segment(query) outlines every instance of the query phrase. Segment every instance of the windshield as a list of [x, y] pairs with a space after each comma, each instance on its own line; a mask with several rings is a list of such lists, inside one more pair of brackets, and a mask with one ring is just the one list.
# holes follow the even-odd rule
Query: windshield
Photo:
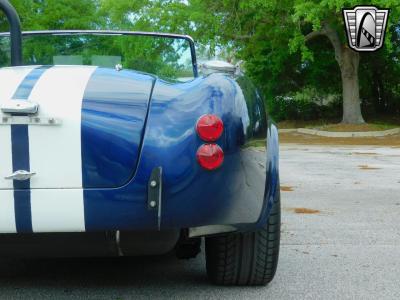
[[[192, 80], [196, 75], [192, 60], [192, 49], [189, 39], [165, 36], [106, 33], [37, 33], [23, 35], [23, 65], [89, 65], [113, 68], [121, 64], [123, 69], [130, 69], [153, 74], [167, 80], [180, 81]], [[0, 36], [0, 66], [10, 66], [10, 36]]]

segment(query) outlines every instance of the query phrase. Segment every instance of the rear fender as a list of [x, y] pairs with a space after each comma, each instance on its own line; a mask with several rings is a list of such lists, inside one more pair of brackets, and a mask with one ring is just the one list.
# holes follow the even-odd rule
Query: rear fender
[[270, 121], [268, 125], [268, 130], [266, 140], [266, 172], [265, 191], [263, 208], [261, 212], [260, 217], [256, 225], [257, 228], [260, 228], [267, 224], [269, 215], [273, 205], [278, 199], [279, 195], [280, 184], [279, 177], [279, 141], [278, 130], [275, 124]]
[[[203, 233], [210, 229], [213, 234], [222, 231], [241, 229], [246, 230], [262, 226], [268, 217], [278, 180], [278, 139], [275, 125], [267, 123], [263, 101], [249, 80], [243, 77], [234, 78], [223, 74], [214, 74], [183, 84], [174, 84], [158, 81], [154, 88], [140, 160], [140, 165], [149, 175], [152, 168], [163, 167], [163, 187], [161, 204], [158, 216], [161, 229], [190, 228]], [[196, 160], [196, 151], [204, 142], [198, 136], [195, 130], [196, 121], [204, 114], [216, 114], [224, 121], [224, 134], [217, 142], [225, 152], [225, 160], [221, 168], [210, 172], [201, 168]], [[267, 137], [267, 154], [252, 146], [252, 142]]]

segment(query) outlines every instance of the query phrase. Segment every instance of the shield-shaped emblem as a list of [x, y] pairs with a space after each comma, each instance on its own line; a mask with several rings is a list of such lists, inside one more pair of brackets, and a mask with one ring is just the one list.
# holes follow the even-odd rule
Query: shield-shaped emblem
[[356, 51], [375, 51], [379, 49], [383, 46], [389, 11], [388, 9], [379, 9], [373, 6], [358, 6], [353, 9], [344, 9], [343, 14], [346, 27], [348, 42], [349, 46]]

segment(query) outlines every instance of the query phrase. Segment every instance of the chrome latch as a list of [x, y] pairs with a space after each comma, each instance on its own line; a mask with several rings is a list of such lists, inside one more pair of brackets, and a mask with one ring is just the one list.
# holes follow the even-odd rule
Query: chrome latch
[[37, 173], [24, 170], [19, 170], [10, 175], [5, 177], [5, 179], [10, 180], [24, 181], [28, 180], [33, 177]]
[[38, 112], [39, 106], [38, 104], [27, 100], [21, 100], [17, 99], [15, 100], [10, 100], [6, 102], [1, 105], [1, 110], [3, 113], [18, 114], [35, 114]]

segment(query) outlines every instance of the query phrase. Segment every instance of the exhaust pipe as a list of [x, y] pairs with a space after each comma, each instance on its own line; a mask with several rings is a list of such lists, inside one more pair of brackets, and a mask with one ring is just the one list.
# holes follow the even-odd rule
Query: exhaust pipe
[[10, 4], [8, 0], [0, 0], [0, 8], [5, 14], [7, 18], [10, 28], [11, 50], [11, 66], [18, 66], [22, 65], [22, 39], [21, 26], [20, 19], [17, 12], [14, 7]]

